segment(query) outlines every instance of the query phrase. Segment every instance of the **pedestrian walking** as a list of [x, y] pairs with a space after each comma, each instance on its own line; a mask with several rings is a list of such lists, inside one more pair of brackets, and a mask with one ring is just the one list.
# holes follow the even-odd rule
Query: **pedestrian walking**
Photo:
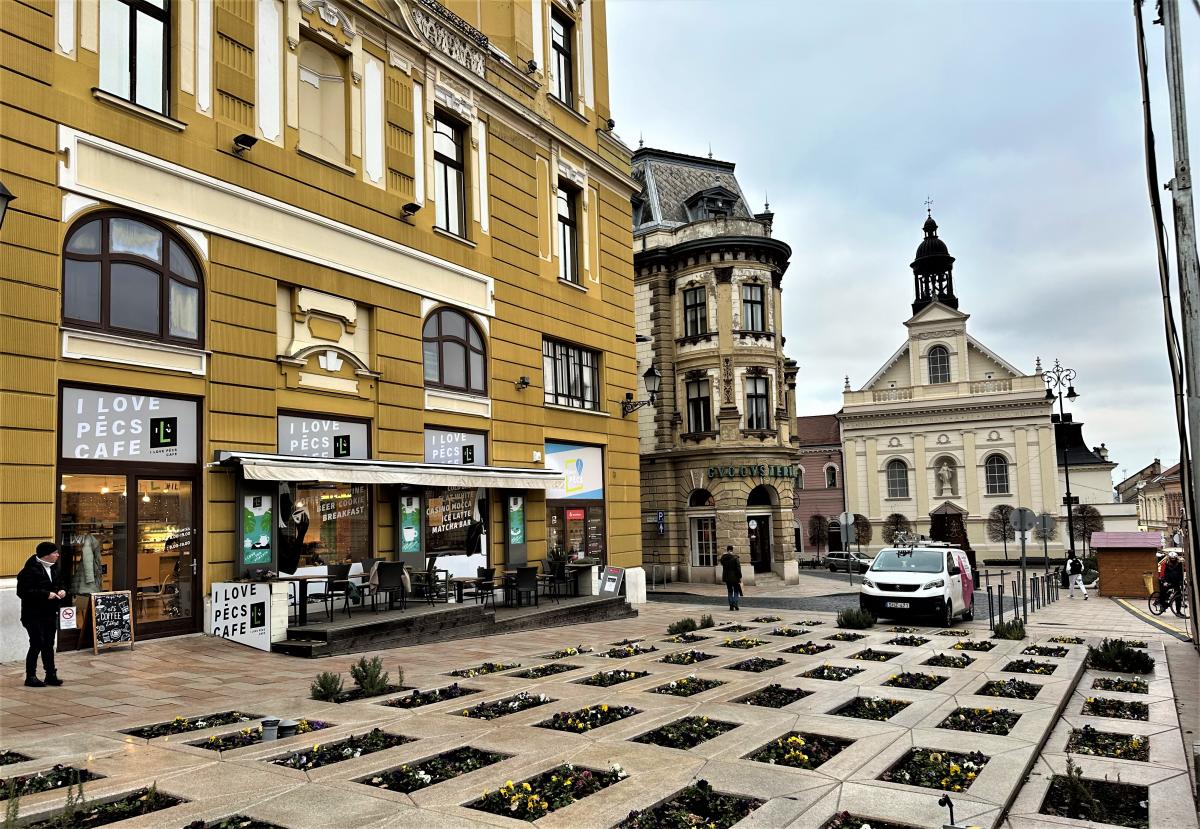
[[1078, 587], [1083, 596], [1084, 600], [1088, 599], [1087, 591], [1083, 581], [1083, 574], [1084, 570], [1082, 561], [1076, 555], [1074, 551], [1070, 551], [1066, 564], [1066, 569], [1069, 585], [1069, 598], [1073, 599], [1076, 587]]
[[739, 558], [734, 554], [732, 545], [728, 545], [726, 551], [720, 559], [722, 570], [722, 579], [726, 585], [730, 610], [739, 610], [742, 591], [742, 573]]
[[[29, 646], [26, 658], [26, 678], [24, 684], [29, 687], [60, 686], [64, 683], [57, 675], [54, 658], [55, 642], [58, 626], [59, 610], [65, 602], [67, 595], [59, 565], [60, 551], [55, 543], [47, 541], [38, 544], [36, 550], [18, 574], [16, 591], [21, 603], [20, 619], [28, 634]], [[37, 662], [40, 655], [45, 673], [45, 681], [37, 678]]]

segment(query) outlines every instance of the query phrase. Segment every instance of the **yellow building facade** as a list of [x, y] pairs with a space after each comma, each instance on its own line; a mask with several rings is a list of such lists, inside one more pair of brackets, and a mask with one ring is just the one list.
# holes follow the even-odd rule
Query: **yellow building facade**
[[63, 544], [74, 593], [130, 589], [140, 637], [198, 630], [211, 583], [306, 563], [402, 557], [423, 568], [427, 557], [491, 566], [572, 553], [630, 569], [631, 588], [641, 572], [637, 423], [620, 416], [620, 402], [635, 385], [630, 156], [610, 122], [604, 0], [520, 0], [486, 3], [421, 0], [7, 0], [1, 4], [0, 179], [15, 195], [0, 234], [0, 575], [13, 576], [42, 539]]

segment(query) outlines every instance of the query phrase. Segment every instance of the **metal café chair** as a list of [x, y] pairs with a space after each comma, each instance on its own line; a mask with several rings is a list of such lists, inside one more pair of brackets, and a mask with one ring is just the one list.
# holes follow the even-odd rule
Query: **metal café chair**
[[486, 608], [487, 602], [491, 601], [494, 610], [495, 606], [495, 592], [497, 587], [494, 567], [479, 567], [477, 571], [477, 581], [472, 589], [463, 595], [472, 597]]
[[538, 606], [538, 595], [539, 591], [538, 568], [533, 566], [518, 567], [512, 590], [515, 596], [517, 607], [521, 606], [522, 597], [528, 595], [532, 597], [534, 607]]
[[395, 593], [399, 593], [401, 610], [406, 609], [406, 593], [403, 580], [404, 570], [404, 563], [383, 561], [378, 563], [377, 583], [372, 592], [372, 603], [374, 607], [376, 597], [382, 594], [387, 594], [388, 599], [387, 606], [388, 611], [394, 609]]
[[333, 621], [333, 615], [332, 607], [334, 598], [342, 597], [344, 602], [344, 608], [348, 618], [351, 618], [350, 601], [352, 590], [351, 583], [349, 579], [351, 564], [333, 564], [327, 566], [328, 580], [323, 596], [329, 620]]
[[416, 571], [411, 574], [414, 596], [420, 591], [424, 596], [431, 606], [436, 600], [449, 601], [449, 570], [436, 568], [436, 557], [432, 556], [428, 560], [427, 569], [423, 571]]

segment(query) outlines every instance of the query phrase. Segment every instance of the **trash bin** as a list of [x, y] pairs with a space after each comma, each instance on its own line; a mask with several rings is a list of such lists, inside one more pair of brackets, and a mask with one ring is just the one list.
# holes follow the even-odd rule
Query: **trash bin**
[[1143, 573], [1143, 578], [1146, 589], [1148, 595], [1152, 594], [1156, 589], [1155, 578], [1155, 574], [1148, 571]]

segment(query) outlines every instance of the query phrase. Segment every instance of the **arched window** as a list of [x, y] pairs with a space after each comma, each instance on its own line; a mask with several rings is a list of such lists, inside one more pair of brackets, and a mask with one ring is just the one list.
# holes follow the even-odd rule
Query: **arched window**
[[948, 350], [943, 346], [938, 345], [929, 350], [927, 356], [929, 379], [929, 384], [951, 383], [950, 359]]
[[1009, 477], [1009, 467], [1007, 458], [999, 454], [992, 454], [985, 461], [986, 490], [988, 495], [999, 494], [1009, 494], [1010, 490]]
[[199, 269], [187, 246], [162, 224], [128, 215], [114, 214], [90, 218], [75, 226], [66, 238], [63, 260], [63, 317], [64, 323], [136, 337], [196, 346], [202, 345], [203, 295]]
[[889, 462], [886, 468], [888, 498], [909, 498], [908, 468], [904, 461], [897, 459]]
[[711, 492], [705, 489], [697, 489], [692, 492], [689, 498], [688, 506], [693, 508], [698, 507], [715, 507], [715, 502]]
[[481, 335], [474, 323], [465, 313], [453, 308], [441, 308], [430, 315], [423, 328], [423, 356], [425, 385], [474, 394], [486, 394], [486, 356]]
[[763, 507], [775, 505], [778, 501], [778, 497], [773, 487], [766, 485], [759, 485], [750, 492], [747, 499], [747, 506], [750, 507], [762, 506]]
[[837, 487], [837, 469], [833, 466], [828, 466], [825, 470], [825, 479], [826, 487], [832, 489]]

